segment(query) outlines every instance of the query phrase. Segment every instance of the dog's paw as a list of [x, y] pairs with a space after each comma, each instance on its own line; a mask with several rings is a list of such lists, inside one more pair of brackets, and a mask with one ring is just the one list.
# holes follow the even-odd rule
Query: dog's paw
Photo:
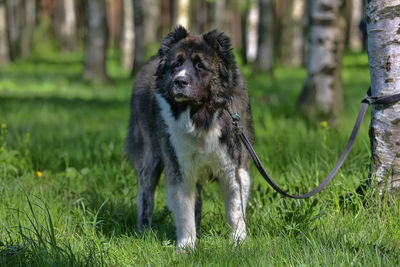
[[144, 234], [147, 232], [150, 232], [151, 230], [151, 225], [149, 224], [144, 224], [138, 223], [136, 227], [136, 229], [137, 233]]
[[184, 252], [186, 251], [190, 251], [194, 250], [195, 246], [195, 239], [193, 238], [186, 238], [184, 239], [178, 240], [177, 247], [178, 250]]
[[238, 245], [242, 243], [246, 240], [247, 236], [246, 230], [241, 230], [237, 229], [237, 230], [231, 233], [230, 235], [231, 239], [235, 245]]

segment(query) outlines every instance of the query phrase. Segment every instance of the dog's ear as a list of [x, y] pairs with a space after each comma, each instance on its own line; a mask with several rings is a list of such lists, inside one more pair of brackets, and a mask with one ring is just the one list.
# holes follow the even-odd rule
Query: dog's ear
[[188, 34], [186, 30], [183, 26], [179, 25], [165, 37], [163, 38], [160, 49], [159, 49], [158, 53], [161, 58], [165, 56], [174, 44], [178, 42], [188, 36]]
[[225, 63], [226, 64], [231, 65], [234, 61], [234, 56], [232, 52], [232, 47], [230, 38], [222, 32], [215, 30], [210, 31], [210, 32], [203, 34], [203, 38], [206, 43], [213, 49], [215, 50]]

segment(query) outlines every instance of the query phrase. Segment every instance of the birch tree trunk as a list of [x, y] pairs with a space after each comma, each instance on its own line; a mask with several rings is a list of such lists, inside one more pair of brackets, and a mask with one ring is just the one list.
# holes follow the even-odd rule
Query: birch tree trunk
[[106, 62], [107, 40], [107, 32], [106, 9], [106, 4], [105, 0], [87, 0], [87, 36], [86, 49], [82, 79], [92, 81], [97, 80], [107, 84], [109, 83], [109, 78], [106, 72]]
[[[371, 77], [371, 82], [372, 96], [384, 96], [400, 92], [400, 32], [399, 28], [400, 22], [400, 0], [371, 0], [367, 2], [366, 11], [366, 16], [368, 35], [368, 46], [369, 62]], [[400, 187], [400, 103], [396, 103], [391, 105], [377, 105], [373, 107], [370, 129], [371, 146], [372, 154], [372, 169], [371, 173], [377, 183], [381, 196], [385, 192], [394, 193], [399, 191]]]
[[[190, 31], [190, 17], [189, 19], [190, 11], [190, 0], [176, 0], [175, 3], [175, 15], [174, 24], [177, 25], [181, 25]], [[225, 0], [220, 0], [223, 1]]]
[[134, 44], [135, 40], [134, 29], [134, 19], [133, 0], [123, 0], [123, 28], [122, 45], [121, 50], [122, 48], [122, 65], [124, 69], [128, 71], [132, 70], [134, 58]]
[[312, 0], [311, 5], [310, 24], [308, 42], [308, 56], [307, 65], [308, 75], [302, 92], [298, 101], [298, 105], [306, 117], [312, 121], [323, 120], [329, 119], [332, 124], [335, 125], [337, 115], [342, 106], [342, 91], [341, 80], [342, 58], [344, 43], [344, 34], [345, 20], [344, 13], [346, 0]]
[[363, 15], [363, 0], [351, 0], [351, 7], [350, 22], [348, 27], [349, 29], [349, 38], [348, 43], [350, 50], [355, 51], [361, 51], [362, 49], [362, 34], [359, 28], [360, 23]]
[[252, 1], [247, 20], [247, 31], [246, 29], [247, 34], [246, 43], [247, 41], [246, 48], [246, 54], [248, 61], [254, 62], [255, 61], [257, 56], [258, 42], [258, 36], [259, 12], [259, 6], [257, 1]]
[[8, 64], [10, 59], [9, 56], [9, 50], [7, 32], [6, 8], [5, 4], [5, 0], [0, 0], [0, 66], [3, 66]]
[[303, 52], [304, 42], [303, 35], [305, 20], [304, 21], [305, 9], [305, 0], [285, 0], [286, 8], [285, 13], [283, 17], [282, 28], [282, 37], [281, 44], [282, 42], [281, 56], [282, 64], [286, 66], [301, 66], [303, 62]]
[[20, 37], [21, 45], [21, 55], [23, 59], [25, 59], [29, 58], [31, 52], [32, 46], [32, 40], [36, 19], [36, 1], [28, 0], [24, 0], [22, 7], [21, 5], [23, 15], [22, 18], [23, 22], [22, 24], [23, 26], [21, 30], [21, 39]]
[[274, 37], [274, 0], [259, 0], [259, 23], [258, 28], [259, 32], [258, 37], [258, 50], [256, 62], [261, 69], [272, 72], [274, 66], [273, 61], [273, 53], [274, 49], [273, 44], [274, 40], [273, 35]]
[[73, 51], [76, 47], [77, 37], [77, 23], [75, 7], [75, 0], [62, 0], [62, 4], [58, 7], [62, 9], [58, 14], [62, 14], [62, 18], [60, 22], [60, 34], [62, 45], [61, 49], [63, 53], [69, 52]]

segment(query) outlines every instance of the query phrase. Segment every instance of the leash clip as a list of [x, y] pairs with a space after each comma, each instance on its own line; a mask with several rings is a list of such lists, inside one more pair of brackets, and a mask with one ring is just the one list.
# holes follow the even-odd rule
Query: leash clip
[[235, 130], [240, 130], [242, 128], [239, 123], [240, 121], [240, 117], [238, 113], [236, 112], [234, 113], [230, 113], [230, 115], [232, 119], [232, 125], [234, 126]]
[[239, 114], [236, 112], [234, 113], [230, 113], [230, 115], [233, 121], [234, 122], [238, 123], [240, 120], [241, 119]]
[[235, 130], [237, 131], [241, 129], [242, 128], [239, 123], [241, 118], [236, 109], [234, 106], [233, 99], [230, 100], [232, 101], [228, 104], [227, 109], [228, 112], [232, 120], [232, 125], [233, 125]]

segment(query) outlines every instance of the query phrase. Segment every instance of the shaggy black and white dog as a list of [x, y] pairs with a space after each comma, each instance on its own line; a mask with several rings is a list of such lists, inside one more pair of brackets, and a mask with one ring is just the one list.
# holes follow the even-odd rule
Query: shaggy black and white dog
[[162, 171], [165, 171], [167, 190], [167, 205], [173, 213], [176, 227], [178, 247], [194, 247], [196, 236], [196, 228], [200, 223], [202, 203], [201, 197], [203, 181], [212, 177], [218, 180], [225, 200], [227, 220], [231, 228], [232, 238], [236, 242], [246, 238], [245, 211], [249, 194], [250, 180], [248, 169], [248, 156], [233, 128], [231, 119], [226, 109], [232, 101], [241, 117], [241, 126], [252, 141], [253, 133], [248, 96], [246, 85], [234, 59], [230, 39], [225, 35], [215, 30], [201, 35], [189, 34], [183, 27], [179, 26], [164, 38], [158, 53], [137, 73], [131, 100], [131, 112], [127, 142], [127, 151], [136, 171], [140, 188], [137, 198], [138, 218], [136, 228], [140, 231], [150, 226], [154, 202], [154, 192]]

